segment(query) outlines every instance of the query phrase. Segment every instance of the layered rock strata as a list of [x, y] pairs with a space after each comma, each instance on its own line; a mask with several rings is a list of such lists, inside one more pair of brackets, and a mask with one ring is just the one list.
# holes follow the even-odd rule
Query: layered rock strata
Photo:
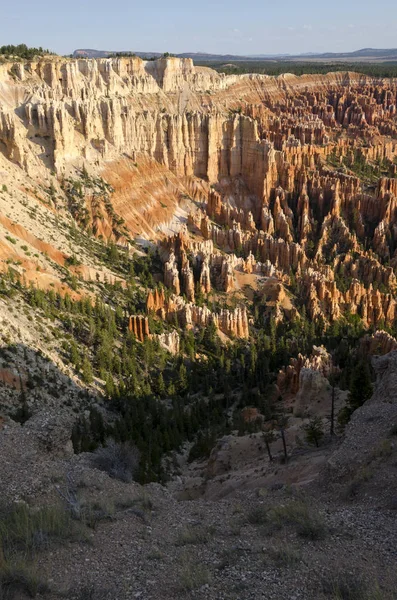
[[[366, 326], [393, 326], [396, 319], [397, 215], [397, 129], [396, 124], [397, 84], [392, 80], [379, 80], [353, 73], [270, 77], [263, 75], [226, 76], [193, 64], [190, 59], [164, 58], [152, 62], [130, 57], [94, 60], [50, 58], [28, 63], [6, 63], [0, 66], [0, 159], [27, 173], [34, 185], [54, 172], [59, 182], [78, 166], [105, 176], [114, 191], [105, 209], [96, 210], [91, 196], [82, 209], [94, 233], [126, 243], [128, 232], [156, 239], [182, 227], [181, 235], [162, 239], [160, 251], [164, 262], [163, 282], [184, 304], [174, 312], [186, 325], [213, 322], [228, 335], [248, 336], [248, 322], [243, 309], [210, 311], [206, 302], [208, 294], [233, 293], [271, 277], [290, 287], [290, 298], [281, 295], [274, 308], [277, 319], [297, 315], [298, 310], [285, 309], [299, 297], [310, 317], [330, 323], [349, 313], [357, 314]], [[146, 326], [137, 319], [129, 324], [141, 340], [147, 335]], [[123, 221], [123, 237], [116, 238], [114, 224]], [[53, 211], [58, 209], [53, 193], [49, 202]], [[155, 306], [164, 301], [153, 298]]]

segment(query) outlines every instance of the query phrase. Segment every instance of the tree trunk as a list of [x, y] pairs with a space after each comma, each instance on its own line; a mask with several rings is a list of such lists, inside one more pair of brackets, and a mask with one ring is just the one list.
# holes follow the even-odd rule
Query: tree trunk
[[286, 462], [288, 459], [287, 449], [286, 445], [285, 434], [284, 429], [281, 429], [281, 434], [283, 445], [285, 460]]
[[335, 386], [333, 383], [332, 387], [332, 391], [331, 410], [331, 416], [330, 431], [330, 435], [333, 436], [334, 436], [334, 428], [335, 408]]
[[268, 453], [269, 459], [269, 461], [273, 461], [273, 458], [271, 452], [270, 445], [268, 441], [269, 440], [265, 440], [266, 448]]

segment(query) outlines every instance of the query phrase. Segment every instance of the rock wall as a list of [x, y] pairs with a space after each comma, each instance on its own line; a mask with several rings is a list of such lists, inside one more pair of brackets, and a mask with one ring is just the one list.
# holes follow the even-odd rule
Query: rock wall
[[384, 451], [385, 444], [393, 447], [392, 432], [397, 423], [397, 405], [396, 401], [397, 379], [397, 351], [395, 350], [385, 355], [372, 358], [372, 362], [376, 375], [376, 381], [373, 396], [354, 412], [350, 421], [346, 428], [344, 440], [328, 462], [327, 479], [335, 478], [350, 482], [355, 475], [360, 473], [364, 469], [372, 469], [373, 474], [382, 475], [382, 496], [387, 498], [387, 489], [388, 487], [392, 498], [395, 492], [394, 470], [390, 471], [390, 464], [386, 465], [388, 453]]

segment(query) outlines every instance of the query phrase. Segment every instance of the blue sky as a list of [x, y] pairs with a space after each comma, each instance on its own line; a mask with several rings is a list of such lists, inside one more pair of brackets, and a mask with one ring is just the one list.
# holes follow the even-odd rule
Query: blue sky
[[230, 0], [226, 2], [202, 0], [193, 4], [190, 0], [153, 0], [149, 1], [69, 0], [61, 2], [54, 0], [19, 0], [13, 3], [0, 0], [1, 15], [0, 26], [0, 45], [23, 42], [32, 46], [44, 46], [64, 55], [78, 48], [92, 48], [110, 50], [152, 51], [165, 52], [201, 51], [226, 54], [293, 53], [332, 51], [351, 51], [364, 47], [397, 48], [397, 0], [385, 0], [375, 3], [364, 0], [333, 0], [329, 2], [318, 0]]

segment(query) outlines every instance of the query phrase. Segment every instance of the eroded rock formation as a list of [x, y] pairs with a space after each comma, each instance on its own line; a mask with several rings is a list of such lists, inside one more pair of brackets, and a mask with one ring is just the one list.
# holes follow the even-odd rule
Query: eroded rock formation
[[148, 318], [141, 315], [134, 315], [129, 317], [129, 331], [131, 331], [139, 341], [143, 342], [145, 338], [150, 335], [149, 327]]
[[[85, 195], [81, 211], [95, 235], [116, 239], [128, 246], [128, 233], [153, 239], [162, 238], [160, 252], [164, 265], [163, 282], [173, 295], [186, 298], [178, 309], [169, 309], [176, 301], [166, 302], [162, 292], [148, 298], [148, 310], [165, 317], [174, 312], [187, 326], [212, 322], [227, 335], [248, 336], [248, 317], [241, 308], [212, 310], [207, 299], [223, 293], [240, 295], [250, 287], [255, 290], [268, 278], [275, 278], [290, 290], [271, 303], [277, 320], [295, 317], [302, 302], [310, 319], [322, 318], [327, 325], [349, 314], [358, 315], [366, 326], [392, 326], [396, 319], [397, 217], [397, 129], [396, 124], [397, 84], [391, 80], [379, 80], [352, 73], [270, 77], [262, 75], [226, 76], [206, 68], [196, 67], [190, 59], [164, 58], [151, 62], [132, 57], [94, 60], [50, 58], [28, 63], [6, 63], [0, 66], [0, 149], [2, 158], [24, 170], [32, 179], [47, 176], [50, 168], [64, 184], [73, 169], [83, 166], [103, 175], [113, 191], [102, 206], [94, 193]], [[143, 338], [139, 325], [135, 321], [130, 325]], [[123, 230], [115, 233], [115, 223]]]
[[308, 357], [299, 354], [297, 358], [291, 359], [290, 364], [278, 373], [277, 384], [282, 394], [297, 394], [303, 388], [305, 380], [311, 377], [309, 372], [316, 372], [323, 378], [328, 377], [332, 371], [332, 358], [325, 348], [321, 346], [313, 346], [312, 354]]
[[392, 351], [397, 349], [397, 340], [385, 331], [379, 330], [373, 334], [364, 336], [360, 341], [359, 353], [365, 356], [381, 356], [387, 354]]

